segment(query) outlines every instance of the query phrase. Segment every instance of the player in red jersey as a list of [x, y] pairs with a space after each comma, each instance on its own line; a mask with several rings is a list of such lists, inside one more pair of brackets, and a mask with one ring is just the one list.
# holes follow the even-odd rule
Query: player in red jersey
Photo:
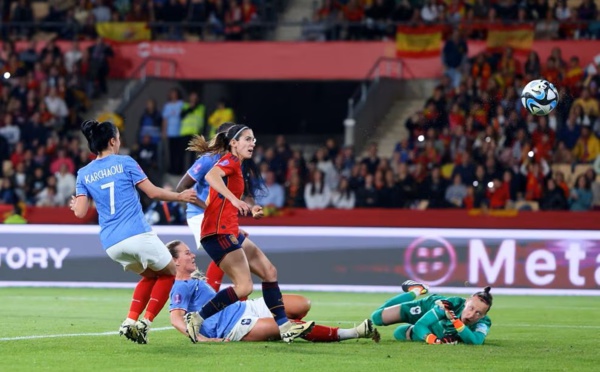
[[[284, 342], [289, 342], [308, 333], [314, 326], [314, 322], [297, 323], [289, 321], [286, 315], [281, 292], [277, 280], [277, 270], [263, 252], [249, 239], [240, 239], [238, 213], [244, 215], [251, 213], [255, 219], [263, 216], [262, 207], [258, 205], [251, 206], [240, 199], [245, 196], [252, 198], [264, 185], [257, 166], [252, 160], [252, 156], [256, 141], [252, 128], [237, 123], [225, 132], [217, 134], [210, 143], [200, 144], [200, 153], [225, 153], [205, 177], [210, 187], [206, 208], [201, 228], [201, 244], [209, 256], [232, 280], [233, 286], [220, 291], [198, 311], [190, 312], [185, 315], [186, 328], [191, 341], [195, 343], [200, 337], [200, 328], [204, 320], [250, 294], [253, 286], [251, 272], [262, 278], [262, 291], [264, 300], [279, 327], [281, 338]], [[244, 172], [242, 172], [242, 162], [244, 162]]]

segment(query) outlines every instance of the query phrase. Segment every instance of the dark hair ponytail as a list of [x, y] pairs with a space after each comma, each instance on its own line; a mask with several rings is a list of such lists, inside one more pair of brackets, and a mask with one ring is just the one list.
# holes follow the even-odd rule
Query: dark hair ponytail
[[112, 138], [116, 138], [117, 134], [117, 128], [112, 123], [107, 121], [101, 122], [94, 120], [87, 120], [82, 123], [81, 130], [88, 142], [88, 146], [91, 152], [97, 155], [109, 147], [109, 142]]
[[492, 287], [488, 286], [486, 287], [485, 287], [483, 291], [478, 292], [473, 295], [473, 297], [477, 297], [483, 302], [488, 305], [488, 312], [491, 307], [493, 302], [493, 297], [491, 293], [490, 294], [491, 288]]

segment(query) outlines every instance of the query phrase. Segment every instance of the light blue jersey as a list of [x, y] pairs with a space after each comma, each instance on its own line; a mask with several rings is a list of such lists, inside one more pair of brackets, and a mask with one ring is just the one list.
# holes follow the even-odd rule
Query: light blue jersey
[[[188, 169], [187, 174], [196, 181], [194, 188], [197, 194], [197, 198], [202, 201], [205, 202], [209, 192], [209, 186], [205, 178], [206, 175], [212, 168], [220, 158], [221, 156], [217, 154], [205, 154], [198, 158], [190, 168]], [[188, 219], [204, 213], [204, 209], [192, 203], [187, 203], [186, 217]]]
[[[184, 310], [185, 312], [200, 311], [205, 304], [214, 297], [215, 291], [203, 280], [193, 278], [189, 280], [176, 280], [170, 292], [170, 311], [177, 310]], [[203, 336], [210, 338], [224, 338], [228, 335], [244, 313], [246, 306], [245, 302], [239, 301], [228, 306], [221, 311], [205, 320], [202, 324], [200, 332]]]
[[134, 159], [128, 156], [118, 155], [109, 155], [109, 156], [95, 160], [78, 171], [76, 185], [76, 196], [88, 196], [95, 201], [101, 229], [100, 234], [101, 244], [105, 250], [121, 241], [133, 236], [152, 231], [144, 217], [138, 193], [135, 186], [148, 178]]

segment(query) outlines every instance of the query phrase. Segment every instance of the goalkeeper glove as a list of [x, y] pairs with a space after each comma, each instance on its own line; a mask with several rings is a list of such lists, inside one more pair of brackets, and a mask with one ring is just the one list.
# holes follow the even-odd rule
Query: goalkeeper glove
[[442, 344], [452, 344], [454, 345], [458, 343], [459, 342], [459, 338], [455, 335], [447, 335], [440, 340]]
[[453, 310], [452, 305], [449, 301], [445, 300], [437, 300], [436, 303], [445, 313], [446, 316], [448, 320], [453, 321], [457, 319], [457, 318]]

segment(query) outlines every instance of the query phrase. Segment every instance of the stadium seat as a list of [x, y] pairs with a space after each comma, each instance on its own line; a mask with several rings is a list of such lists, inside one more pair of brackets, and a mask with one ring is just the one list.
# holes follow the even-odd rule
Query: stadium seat
[[522, 201], [517, 201], [514, 206], [514, 208], [520, 211], [538, 211], [539, 209], [539, 203], [535, 201], [529, 201], [526, 200]]

